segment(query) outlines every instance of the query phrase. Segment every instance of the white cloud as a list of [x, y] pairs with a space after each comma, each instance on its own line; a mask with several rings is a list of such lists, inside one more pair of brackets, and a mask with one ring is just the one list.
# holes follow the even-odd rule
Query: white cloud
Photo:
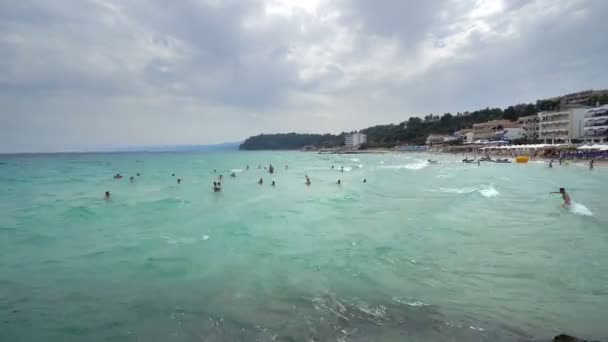
[[262, 132], [299, 131], [340, 132], [382, 123], [405, 121], [410, 115], [470, 110], [487, 106], [502, 106], [581, 89], [606, 87], [607, 70], [604, 66], [608, 51], [604, 36], [608, 25], [602, 16], [608, 9], [608, 2], [589, 0], [552, 1], [548, 0], [448, 0], [426, 1], [309, 0], [305, 1], [271, 0], [187, 0], [171, 3], [159, 0], [119, 0], [57, 1], [27, 0], [0, 3], [0, 102], [0, 145], [1, 151], [87, 149], [111, 145], [191, 143], [209, 143], [236, 140]]

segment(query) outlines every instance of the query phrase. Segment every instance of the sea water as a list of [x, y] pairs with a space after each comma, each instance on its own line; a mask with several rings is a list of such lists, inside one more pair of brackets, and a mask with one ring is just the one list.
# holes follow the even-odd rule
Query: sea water
[[[600, 340], [608, 337], [608, 169], [542, 164], [462, 164], [459, 157], [416, 154], [336, 155], [292, 152], [224, 153], [156, 153], [33, 155], [0, 156], [0, 341], [543, 341], [561, 332]], [[548, 193], [564, 186], [574, 201], [572, 209], [563, 209], [561, 196]], [[212, 192], [212, 182], [223, 176], [221, 193]], [[263, 168], [272, 162], [276, 172], [271, 175]], [[428, 164], [427, 158], [439, 159], [441, 164]], [[111, 191], [111, 200], [104, 200], [104, 191]], [[117, 172], [125, 176], [120, 180], [111, 179]], [[307, 174], [313, 184], [304, 185]]]

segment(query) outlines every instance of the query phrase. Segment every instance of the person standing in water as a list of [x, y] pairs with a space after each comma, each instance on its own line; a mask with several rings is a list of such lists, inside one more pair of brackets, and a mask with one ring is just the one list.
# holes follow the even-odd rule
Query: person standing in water
[[306, 183], [304, 183], [308, 186], [312, 185], [311, 184], [310, 178], [307, 176], [306, 177]]
[[250, 166], [249, 168], [249, 165], [246, 165], [246, 170], [249, 170]]
[[551, 192], [551, 194], [561, 194], [564, 201], [562, 207], [566, 208], [570, 206], [571, 205], [571, 201], [570, 197], [564, 188], [560, 188], [558, 192]]
[[591, 160], [589, 164], [589, 169], [592, 170], [594, 169], [594, 160]]
[[275, 180], [273, 180], [271, 184], [273, 188], [274, 187], [276, 186]]
[[181, 184], [181, 178], [178, 178], [177, 180], [177, 184]]
[[106, 191], [105, 194], [104, 200], [105, 198], [105, 200], [109, 200], [110, 198], [110, 191]]
[[261, 177], [258, 182], [259, 185], [261, 186], [263, 184], [263, 180]]
[[337, 185], [341, 185], [341, 180], [338, 180], [337, 183]]
[[553, 159], [551, 159], [549, 164], [549, 168], [552, 168], [553, 166]]
[[341, 166], [341, 172], [344, 172], [344, 168], [345, 167]]

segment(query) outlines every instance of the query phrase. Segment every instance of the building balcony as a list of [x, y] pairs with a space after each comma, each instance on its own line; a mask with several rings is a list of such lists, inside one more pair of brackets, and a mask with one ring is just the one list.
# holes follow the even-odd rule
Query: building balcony
[[542, 126], [550, 125], [563, 124], [568, 124], [569, 122], [569, 120], [567, 119], [562, 119], [560, 120], [552, 120], [544, 121], [539, 124]]

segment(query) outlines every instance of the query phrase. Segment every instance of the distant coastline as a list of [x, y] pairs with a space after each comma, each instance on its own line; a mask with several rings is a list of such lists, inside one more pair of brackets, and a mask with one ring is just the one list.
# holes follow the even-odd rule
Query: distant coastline
[[[361, 150], [376, 148], [392, 148], [405, 145], [425, 145], [427, 137], [431, 135], [450, 135], [457, 131], [469, 128], [476, 124], [496, 120], [503, 120], [516, 121], [521, 117], [535, 115], [543, 111], [558, 110], [561, 106], [574, 104], [590, 106], [608, 104], [608, 90], [588, 90], [580, 92], [539, 100], [534, 103], [521, 103], [503, 108], [487, 108], [469, 112], [445, 113], [441, 115], [430, 114], [422, 117], [412, 116], [406, 121], [397, 124], [379, 125], [365, 128], [358, 131], [367, 135], [367, 143], [360, 146]], [[338, 149], [344, 147], [346, 131], [339, 134], [302, 134], [298, 133], [262, 134], [247, 138], [239, 147], [240, 150], [307, 150]], [[530, 143], [533, 141], [522, 141], [519, 143]]]

